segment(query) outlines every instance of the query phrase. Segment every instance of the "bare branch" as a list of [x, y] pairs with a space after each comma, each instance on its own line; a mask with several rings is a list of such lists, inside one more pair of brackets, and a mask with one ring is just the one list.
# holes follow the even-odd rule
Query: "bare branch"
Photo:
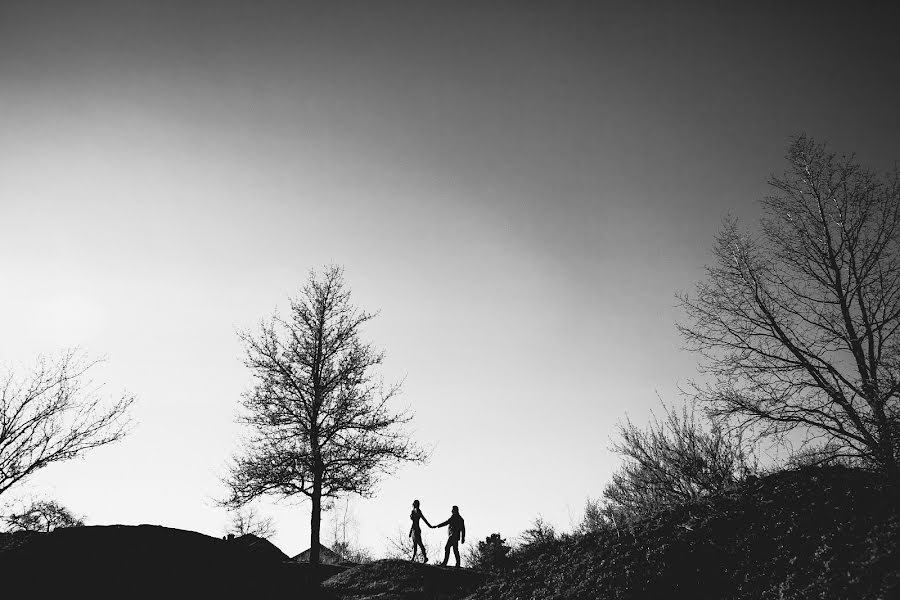
[[51, 359], [40, 358], [30, 373], [18, 379], [11, 371], [0, 376], [0, 495], [38, 470], [52, 463], [76, 457], [91, 449], [118, 441], [127, 433], [129, 426], [127, 411], [135, 399], [127, 394], [107, 403], [87, 376], [100, 360], [87, 358], [77, 350], [69, 350]]

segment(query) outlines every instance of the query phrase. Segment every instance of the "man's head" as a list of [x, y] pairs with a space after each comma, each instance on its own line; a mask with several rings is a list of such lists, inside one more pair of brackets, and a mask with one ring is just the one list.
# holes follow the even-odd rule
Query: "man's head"
[[457, 514], [459, 513], [459, 509], [458, 506], [454, 505], [453, 507], [452, 505], [452, 512], [453, 514]]

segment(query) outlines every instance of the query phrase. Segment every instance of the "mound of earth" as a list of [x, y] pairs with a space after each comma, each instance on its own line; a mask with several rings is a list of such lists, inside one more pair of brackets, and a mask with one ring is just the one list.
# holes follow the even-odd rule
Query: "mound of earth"
[[248, 598], [285, 596], [302, 599], [319, 597], [316, 574], [309, 566], [284, 561], [287, 557], [271, 544], [255, 539], [224, 540], [193, 532], [150, 525], [118, 526], [93, 526], [59, 529], [49, 533], [20, 532], [0, 534], [0, 570], [3, 574], [3, 596], [13, 598], [76, 597], [113, 598], [145, 597], [176, 598], [196, 597], [211, 598]]
[[526, 548], [514, 557], [508, 570], [491, 578], [470, 597], [474, 600], [620, 598], [764, 599], [769, 598], [839, 598], [872, 599], [900, 598], [900, 523], [895, 492], [881, 485], [870, 473], [844, 468], [820, 468], [777, 473], [745, 484], [729, 492], [669, 510], [628, 528], [567, 538]]
[[324, 589], [342, 600], [445, 600], [461, 598], [472, 592], [484, 582], [484, 574], [478, 571], [435, 566], [402, 560], [382, 560], [357, 566], [326, 580], [323, 584]]
[[289, 561], [290, 557], [285, 554], [276, 546], [266, 539], [257, 536], [252, 534], [246, 534], [227, 541], [231, 544], [243, 547], [243, 551], [251, 553], [260, 560], [264, 560], [272, 562], [280, 562]]

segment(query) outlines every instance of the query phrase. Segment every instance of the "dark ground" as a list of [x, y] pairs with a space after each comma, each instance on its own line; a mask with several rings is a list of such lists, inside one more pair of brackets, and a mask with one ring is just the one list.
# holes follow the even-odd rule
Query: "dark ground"
[[284, 598], [285, 592], [296, 598], [317, 598], [317, 576], [305, 565], [287, 562], [288, 557], [267, 542], [249, 537], [228, 541], [193, 532], [150, 525], [134, 526], [93, 526], [61, 529], [48, 533], [23, 532], [0, 534], [0, 598], [52, 598], [59, 597], [140, 598], [147, 597], [170, 598]]
[[633, 598], [743, 599], [808, 598], [900, 599], [900, 523], [895, 496], [871, 474], [842, 467], [775, 473], [699, 503], [674, 508], [626, 529], [575, 536], [518, 550], [502, 573], [484, 573], [397, 561], [379, 561], [343, 571], [337, 567], [317, 570], [291, 561], [270, 543], [251, 537], [227, 542], [197, 533], [148, 525], [71, 528], [45, 534], [24, 532], [0, 535], [0, 598], [94, 598], [254, 598], [352, 600], [449, 600], [467, 598], [474, 600]]
[[452, 567], [440, 567], [402, 560], [382, 560], [352, 568], [325, 581], [323, 587], [342, 600], [450, 600], [465, 597], [479, 587], [485, 581], [485, 574], [469, 569], [459, 569]]

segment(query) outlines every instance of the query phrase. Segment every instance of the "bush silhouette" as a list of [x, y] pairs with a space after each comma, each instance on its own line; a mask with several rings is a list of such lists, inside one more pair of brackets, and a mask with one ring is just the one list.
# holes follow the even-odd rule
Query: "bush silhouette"
[[724, 491], [755, 471], [741, 438], [729, 434], [717, 422], [706, 426], [695, 414], [693, 405], [685, 405], [680, 412], [665, 407], [666, 418], [662, 421], [654, 417], [647, 429], [640, 429], [629, 420], [619, 427], [620, 441], [611, 448], [625, 458], [625, 463], [604, 490], [604, 514], [614, 527], [648, 516], [662, 509], [687, 502], [695, 501], [711, 493]]
[[499, 533], [493, 533], [482, 541], [478, 542], [477, 547], [470, 551], [467, 561], [470, 567], [485, 571], [499, 571], [505, 569], [508, 563], [508, 555], [511, 549], [501, 537]]

